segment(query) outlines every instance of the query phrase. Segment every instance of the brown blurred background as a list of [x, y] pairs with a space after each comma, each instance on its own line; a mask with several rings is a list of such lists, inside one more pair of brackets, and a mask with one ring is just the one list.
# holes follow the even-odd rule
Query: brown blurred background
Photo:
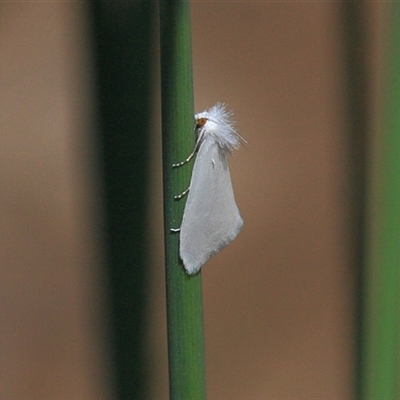
[[[203, 267], [208, 399], [339, 399], [353, 399], [355, 356], [355, 291], [351, 221], [348, 135], [345, 120], [344, 42], [340, 2], [192, 2], [195, 97], [196, 112], [222, 101], [234, 110], [239, 132], [249, 143], [230, 159], [235, 195], [246, 225], [239, 238]], [[98, 268], [104, 258], [98, 240], [99, 218], [97, 178], [90, 132], [94, 130], [93, 120], [91, 56], [86, 7], [80, 2], [0, 3], [0, 236], [0, 399], [111, 399], [110, 368], [105, 337], [103, 278]], [[148, 349], [151, 400], [168, 398], [165, 305], [162, 235], [159, 107], [157, 98], [155, 108], [151, 209], [149, 217], [152, 268], [149, 295]], [[368, 67], [371, 88], [376, 88], [381, 59], [380, 47], [386, 7], [383, 3], [365, 3]]]

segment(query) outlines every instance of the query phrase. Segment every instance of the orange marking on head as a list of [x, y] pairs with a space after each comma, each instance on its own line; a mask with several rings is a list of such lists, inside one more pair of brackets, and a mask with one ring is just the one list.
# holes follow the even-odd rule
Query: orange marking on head
[[204, 126], [208, 120], [206, 119], [208, 118], [199, 118], [198, 120], [197, 118], [196, 124], [196, 128], [200, 128]]

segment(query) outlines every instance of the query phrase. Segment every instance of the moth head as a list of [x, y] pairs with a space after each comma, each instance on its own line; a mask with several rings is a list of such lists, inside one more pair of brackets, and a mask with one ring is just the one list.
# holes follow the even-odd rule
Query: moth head
[[201, 138], [202, 139], [209, 135], [218, 135], [218, 133], [220, 129], [220, 125], [219, 121], [212, 118], [212, 116], [208, 117], [203, 115], [207, 113], [201, 113], [201, 114], [197, 116], [195, 129], [197, 138]]
[[204, 117], [200, 117], [202, 118], [197, 118], [196, 121], [196, 130], [200, 129], [202, 127], [207, 123], [208, 119]]
[[203, 139], [205, 126], [207, 124], [208, 120], [208, 118], [204, 117], [200, 117], [196, 118], [195, 132], [196, 134], [196, 141], [201, 140]]
[[240, 143], [245, 141], [236, 131], [234, 122], [232, 119], [232, 112], [226, 110], [225, 105], [218, 102], [215, 106], [200, 113], [195, 115], [195, 123], [196, 121], [195, 129], [197, 142], [200, 143], [207, 137], [211, 136], [223, 150], [231, 152], [233, 149], [237, 149], [240, 145]]

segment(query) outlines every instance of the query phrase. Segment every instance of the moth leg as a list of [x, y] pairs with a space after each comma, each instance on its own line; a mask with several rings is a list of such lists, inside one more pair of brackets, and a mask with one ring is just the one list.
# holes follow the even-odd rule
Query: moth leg
[[183, 197], [189, 192], [190, 188], [189, 186], [185, 191], [178, 195], [175, 195], [174, 198], [175, 200], [179, 200]]
[[192, 153], [183, 161], [178, 163], [172, 164], [173, 169], [174, 168], [182, 166], [189, 162], [193, 157], [195, 155], [197, 148], [197, 146], [196, 146]]
[[172, 164], [173, 169], [174, 168], [182, 166], [189, 162], [193, 157], [196, 153], [200, 145], [200, 140], [197, 140], [194, 148], [191, 154], [183, 161], [178, 163]]
[[170, 230], [172, 233], [176, 233], [180, 232], [180, 228], [170, 228]]

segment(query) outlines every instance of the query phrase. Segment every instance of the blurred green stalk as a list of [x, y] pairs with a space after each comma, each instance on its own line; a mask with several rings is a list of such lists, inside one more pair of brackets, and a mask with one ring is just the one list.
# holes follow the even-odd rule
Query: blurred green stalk
[[195, 145], [191, 48], [190, 3], [186, 1], [160, 1], [161, 68], [162, 102], [163, 164], [165, 241], [166, 277], [170, 394], [171, 400], [195, 400], [206, 399], [202, 298], [201, 273], [191, 276], [186, 274], [179, 256], [179, 233], [172, 233], [170, 228], [180, 228], [186, 197], [174, 201], [174, 196], [179, 194], [189, 187], [192, 165], [192, 161], [179, 168], [172, 168], [172, 164], [182, 161], [192, 152]]
[[374, 161], [372, 173], [374, 177], [372, 188], [370, 210], [371, 214], [369, 222], [370, 231], [367, 240], [367, 267], [365, 283], [365, 311], [363, 323], [363, 334], [361, 366], [361, 385], [360, 396], [362, 400], [395, 400], [400, 398], [399, 388], [400, 376], [399, 362], [400, 344], [400, 198], [400, 6], [394, 3], [387, 6], [390, 11], [390, 23], [387, 40], [387, 63], [384, 89], [381, 126], [382, 130], [379, 146], [379, 153]]
[[149, 296], [149, 268], [146, 252], [148, 217], [149, 158], [150, 148], [151, 113], [153, 100], [154, 34], [156, 26], [156, 3], [145, 0], [129, 2], [91, 0], [88, 4], [88, 15], [90, 19], [96, 102], [96, 135], [99, 163], [98, 168], [101, 198], [103, 251], [105, 256], [104, 279], [107, 285], [106, 298], [107, 307], [105, 312], [109, 312], [107, 335], [113, 376], [110, 380], [114, 393], [112, 398], [117, 400], [145, 399], [150, 383], [146, 350], [148, 319], [147, 300]]

